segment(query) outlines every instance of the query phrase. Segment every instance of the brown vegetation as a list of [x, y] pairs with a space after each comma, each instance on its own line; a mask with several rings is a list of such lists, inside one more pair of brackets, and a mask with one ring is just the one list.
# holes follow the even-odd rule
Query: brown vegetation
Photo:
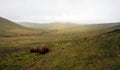
[[38, 48], [36, 47], [32, 47], [30, 50], [31, 53], [35, 53], [38, 52]]
[[32, 53], [36, 53], [45, 54], [49, 52], [50, 50], [48, 46], [46, 45], [41, 45], [43, 46], [35, 47], [31, 48], [30, 51]]

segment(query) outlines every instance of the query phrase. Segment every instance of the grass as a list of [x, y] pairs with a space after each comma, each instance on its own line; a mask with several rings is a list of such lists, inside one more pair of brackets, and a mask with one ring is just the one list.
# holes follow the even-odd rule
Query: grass
[[[47, 70], [49, 67], [49, 70], [87, 70], [116, 70], [120, 69], [120, 51], [119, 53], [120, 47], [119, 48], [120, 44], [119, 42], [120, 40], [120, 35], [118, 34], [114, 34], [114, 35], [102, 38], [104, 37], [101, 36], [91, 37], [86, 40], [84, 38], [68, 40], [64, 40], [52, 41], [54, 42], [48, 41], [41, 44], [49, 44], [50, 44], [51, 52], [45, 55], [35, 54], [29, 52], [29, 48], [32, 46], [34, 46], [41, 45], [40, 41], [41, 40], [37, 38], [37, 39], [30, 41], [29, 40], [27, 41], [23, 39], [19, 41], [19, 39], [17, 39], [16, 43], [19, 45], [14, 47], [12, 47], [12, 45], [14, 46], [15, 42], [12, 44], [11, 44], [12, 42], [11, 40], [15, 41], [14, 40], [15, 39], [11, 39], [10, 38], [10, 42], [8, 41], [11, 45], [11, 46], [7, 47], [6, 43], [6, 49], [5, 47], [1, 48], [1, 50], [5, 50], [0, 54], [2, 56], [0, 64], [1, 69], [6, 70], [19, 70], [17, 69], [23, 70], [27, 67], [33, 63], [37, 60], [39, 62], [36, 62], [35, 66], [33, 66], [32, 70]], [[19, 48], [18, 51], [12, 51], [16, 49], [14, 48]], [[7, 50], [8, 48], [9, 50], [9, 51]], [[5, 39], [8, 40], [9, 40], [9, 39]], [[7, 52], [9, 53], [4, 53]]]
[[[75, 44], [71, 42], [71, 45], [68, 41], [69, 44], [66, 45], [66, 43], [61, 46], [60, 45], [57, 49], [56, 47], [57, 51], [52, 52], [49, 54], [45, 56], [44, 57], [37, 65], [35, 68], [35, 70], [40, 69], [46, 70], [48, 69], [53, 70], [51, 69], [56, 70], [71, 70], [69, 69], [74, 70], [118, 70], [120, 67], [120, 63], [119, 59], [120, 59], [119, 51], [120, 47], [117, 46], [120, 46], [120, 45], [119, 43], [116, 43], [120, 40], [120, 36], [119, 34], [117, 39], [116, 37], [117, 40], [114, 40], [114, 38], [109, 39], [108, 37], [107, 41], [105, 40], [101, 38], [98, 38], [97, 41], [93, 39], [91, 40], [86, 41], [88, 42], [84, 41], [84, 42]], [[108, 45], [108, 43], [106, 42], [109, 42], [110, 41], [114, 42], [114, 46], [113, 44]], [[63, 47], [64, 47], [64, 49], [60, 49]], [[42, 61], [44, 58], [44, 62]], [[78, 42], [80, 42], [79, 40]], [[95, 42], [97, 43], [94, 43]]]
[[[23, 29], [23, 31], [19, 30], [21, 29], [10, 30], [11, 31], [7, 32], [9, 30], [2, 29], [0, 31], [0, 70], [25, 70], [30, 67], [31, 70], [76, 70], [119, 70], [120, 68], [120, 43], [120, 34], [115, 32], [112, 34], [106, 33], [113, 30], [119, 28], [119, 25], [117, 28], [116, 23], [113, 27], [113, 25], [106, 25], [102, 24], [100, 25], [86, 25], [81, 28], [83, 29], [79, 28], [82, 26], [73, 27], [69, 29], [69, 27], [64, 30], [47, 30], [27, 29]], [[42, 55], [38, 53], [30, 53], [30, 49], [31, 47], [43, 45], [44, 44], [49, 45], [50, 50], [51, 50], [48, 54]], [[9, 33], [14, 34], [15, 32], [15, 35], [10, 36]], [[8, 36], [4, 35], [7, 34], [8, 34]], [[5, 33], [3, 32], [6, 31]], [[9, 32], [12, 31], [14, 32]], [[105, 35], [107, 36], [102, 36]]]

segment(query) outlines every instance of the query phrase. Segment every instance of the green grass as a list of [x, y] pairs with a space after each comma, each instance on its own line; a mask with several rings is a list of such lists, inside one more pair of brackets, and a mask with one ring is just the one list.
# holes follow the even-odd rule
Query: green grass
[[[120, 47], [120, 42], [119, 44], [120, 39], [120, 35], [118, 34], [113, 34], [113, 35], [106, 37], [98, 36], [90, 38], [89, 37], [86, 41], [84, 38], [68, 40], [61, 40], [50, 42], [52, 41], [48, 41], [41, 43], [40, 39], [30, 40], [27, 41], [23, 39], [21, 40], [17, 39], [17, 40], [15, 43], [13, 39], [5, 39], [10, 41], [6, 42], [9, 44], [5, 44], [3, 45], [7, 45], [2, 49], [2, 46], [0, 50], [2, 50], [0, 53], [1, 57], [2, 57], [0, 61], [1, 61], [0, 64], [1, 69], [6, 70], [19, 70], [17, 69], [23, 70], [30, 65], [35, 62], [36, 62], [35, 66], [33, 66], [32, 70], [48, 70], [46, 69], [53, 70], [116, 70], [120, 69], [120, 51], [119, 53]], [[50, 44], [51, 52], [43, 56], [39, 54], [30, 53], [29, 51], [30, 47], [40, 45], [42, 44]], [[19, 45], [14, 45], [16, 43]], [[19, 49], [16, 51], [14, 50]], [[8, 45], [10, 46], [8, 47], [7, 47]], [[11, 43], [14, 42], [13, 44]], [[13, 46], [15, 47], [12, 47]]]
[[[119, 28], [119, 25], [113, 24], [103, 24], [99, 25], [88, 25], [73, 27], [70, 26], [70, 29], [69, 27], [65, 28], [65, 30], [58, 29], [42, 30], [29, 29], [23, 28], [21, 32], [21, 26], [18, 30], [19, 26], [14, 29], [12, 29], [12, 32], [7, 30], [7, 28], [1, 28], [0, 31], [0, 70], [24, 70], [29, 67], [31, 67], [32, 70], [64, 70], [119, 70], [120, 68], [120, 43], [120, 34], [118, 33], [109, 34], [106, 32], [112, 31]], [[42, 45], [43, 44], [49, 45], [49, 47], [51, 51], [48, 53], [44, 55], [42, 55], [38, 53], [30, 53], [30, 48], [33, 47]], [[0, 22], [2, 21], [3, 24], [3, 21], [4, 20], [0, 20]], [[12, 24], [7, 24], [8, 26]], [[11, 37], [10, 34], [13, 34]], [[5, 20], [4, 21], [6, 24]], [[105, 35], [107, 36], [102, 36]], [[14, 34], [15, 32], [15, 36]]]
[[[63, 45], [55, 46], [56, 47], [53, 52], [50, 53], [44, 56], [34, 68], [35, 70], [40, 69], [46, 70], [48, 69], [53, 70], [51, 69], [56, 70], [119, 70], [120, 68], [120, 51], [119, 53], [120, 47], [119, 48], [120, 44], [120, 43], [117, 42], [120, 41], [120, 35], [118, 34], [119, 35], [115, 35], [116, 39], [113, 37], [115, 36], [111, 36], [107, 38], [98, 37], [100, 38], [93, 38], [89, 40], [85, 41], [78, 41], [74, 42], [74, 41], [64, 43]], [[114, 43], [109, 44], [107, 43], [112, 42]], [[43, 61], [44, 59], [44, 63]], [[62, 49], [63, 48], [65, 49]]]

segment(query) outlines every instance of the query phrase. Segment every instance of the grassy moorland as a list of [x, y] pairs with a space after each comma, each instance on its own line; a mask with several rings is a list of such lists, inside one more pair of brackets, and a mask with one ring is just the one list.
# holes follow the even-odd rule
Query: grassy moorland
[[[44, 25], [42, 26], [40, 23], [40, 28], [36, 27], [38, 28], [33, 27], [31, 28], [22, 26], [10, 21], [3, 18], [0, 18], [0, 70], [119, 70], [120, 68], [120, 23], [102, 24], [79, 25], [77, 24], [61, 24], [56, 22], [56, 23]], [[43, 44], [48, 45], [51, 51], [48, 53], [44, 55], [38, 54], [40, 53], [30, 53], [30, 48], [33, 47], [43, 45]]]

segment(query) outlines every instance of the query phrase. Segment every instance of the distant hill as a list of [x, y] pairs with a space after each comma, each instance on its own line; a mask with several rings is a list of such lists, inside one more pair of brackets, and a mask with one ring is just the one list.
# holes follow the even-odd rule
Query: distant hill
[[26, 27], [35, 28], [39, 29], [42, 28], [48, 28], [50, 24], [45, 23], [47, 24], [42, 24], [29, 22], [19, 22], [16, 24], [19, 24]]
[[[103, 32], [107, 32], [113, 30], [117, 28], [117, 29], [120, 28], [120, 23], [115, 23], [99, 24], [85, 24], [83, 25], [71, 23], [66, 22], [66, 23], [61, 22], [47, 23], [42, 24], [36, 23], [24, 22], [16, 23], [4, 18], [0, 17], [0, 36], [12, 36], [21, 35], [28, 34], [26, 35], [30, 34], [39, 33], [44, 31], [45, 30], [47, 32], [51, 33], [51, 32], [55, 34], [58, 33], [62, 34], [65, 33], [63, 34], [76, 33], [85, 33], [85, 32], [89, 33], [90, 31], [99, 33]], [[99, 32], [100, 31], [102, 32]]]
[[27, 30], [30, 28], [27, 28], [18, 24], [16, 24], [16, 23], [2, 17], [0, 17], [0, 36], [5, 36], [9, 37], [10, 36], [14, 36], [21, 33], [22, 35], [23, 31], [24, 33], [26, 29]]
[[48, 23], [50, 24], [46, 23], [43, 24], [37, 23], [23, 22], [19, 22], [21, 23], [17, 23], [19, 24], [27, 27], [39, 29], [43, 29], [56, 30], [62, 30], [66, 31], [67, 29], [67, 31], [72, 30], [87, 30], [100, 29], [113, 28], [113, 29], [117, 27], [117, 29], [120, 25], [120, 23], [110, 23], [102, 24], [104, 23], [98, 24], [85, 24], [83, 25], [71, 23], [66, 23], [60, 22]]
[[4, 30], [8, 29], [21, 28], [23, 26], [16, 24], [16, 23], [4, 18], [0, 17], [0, 29], [6, 29]]

